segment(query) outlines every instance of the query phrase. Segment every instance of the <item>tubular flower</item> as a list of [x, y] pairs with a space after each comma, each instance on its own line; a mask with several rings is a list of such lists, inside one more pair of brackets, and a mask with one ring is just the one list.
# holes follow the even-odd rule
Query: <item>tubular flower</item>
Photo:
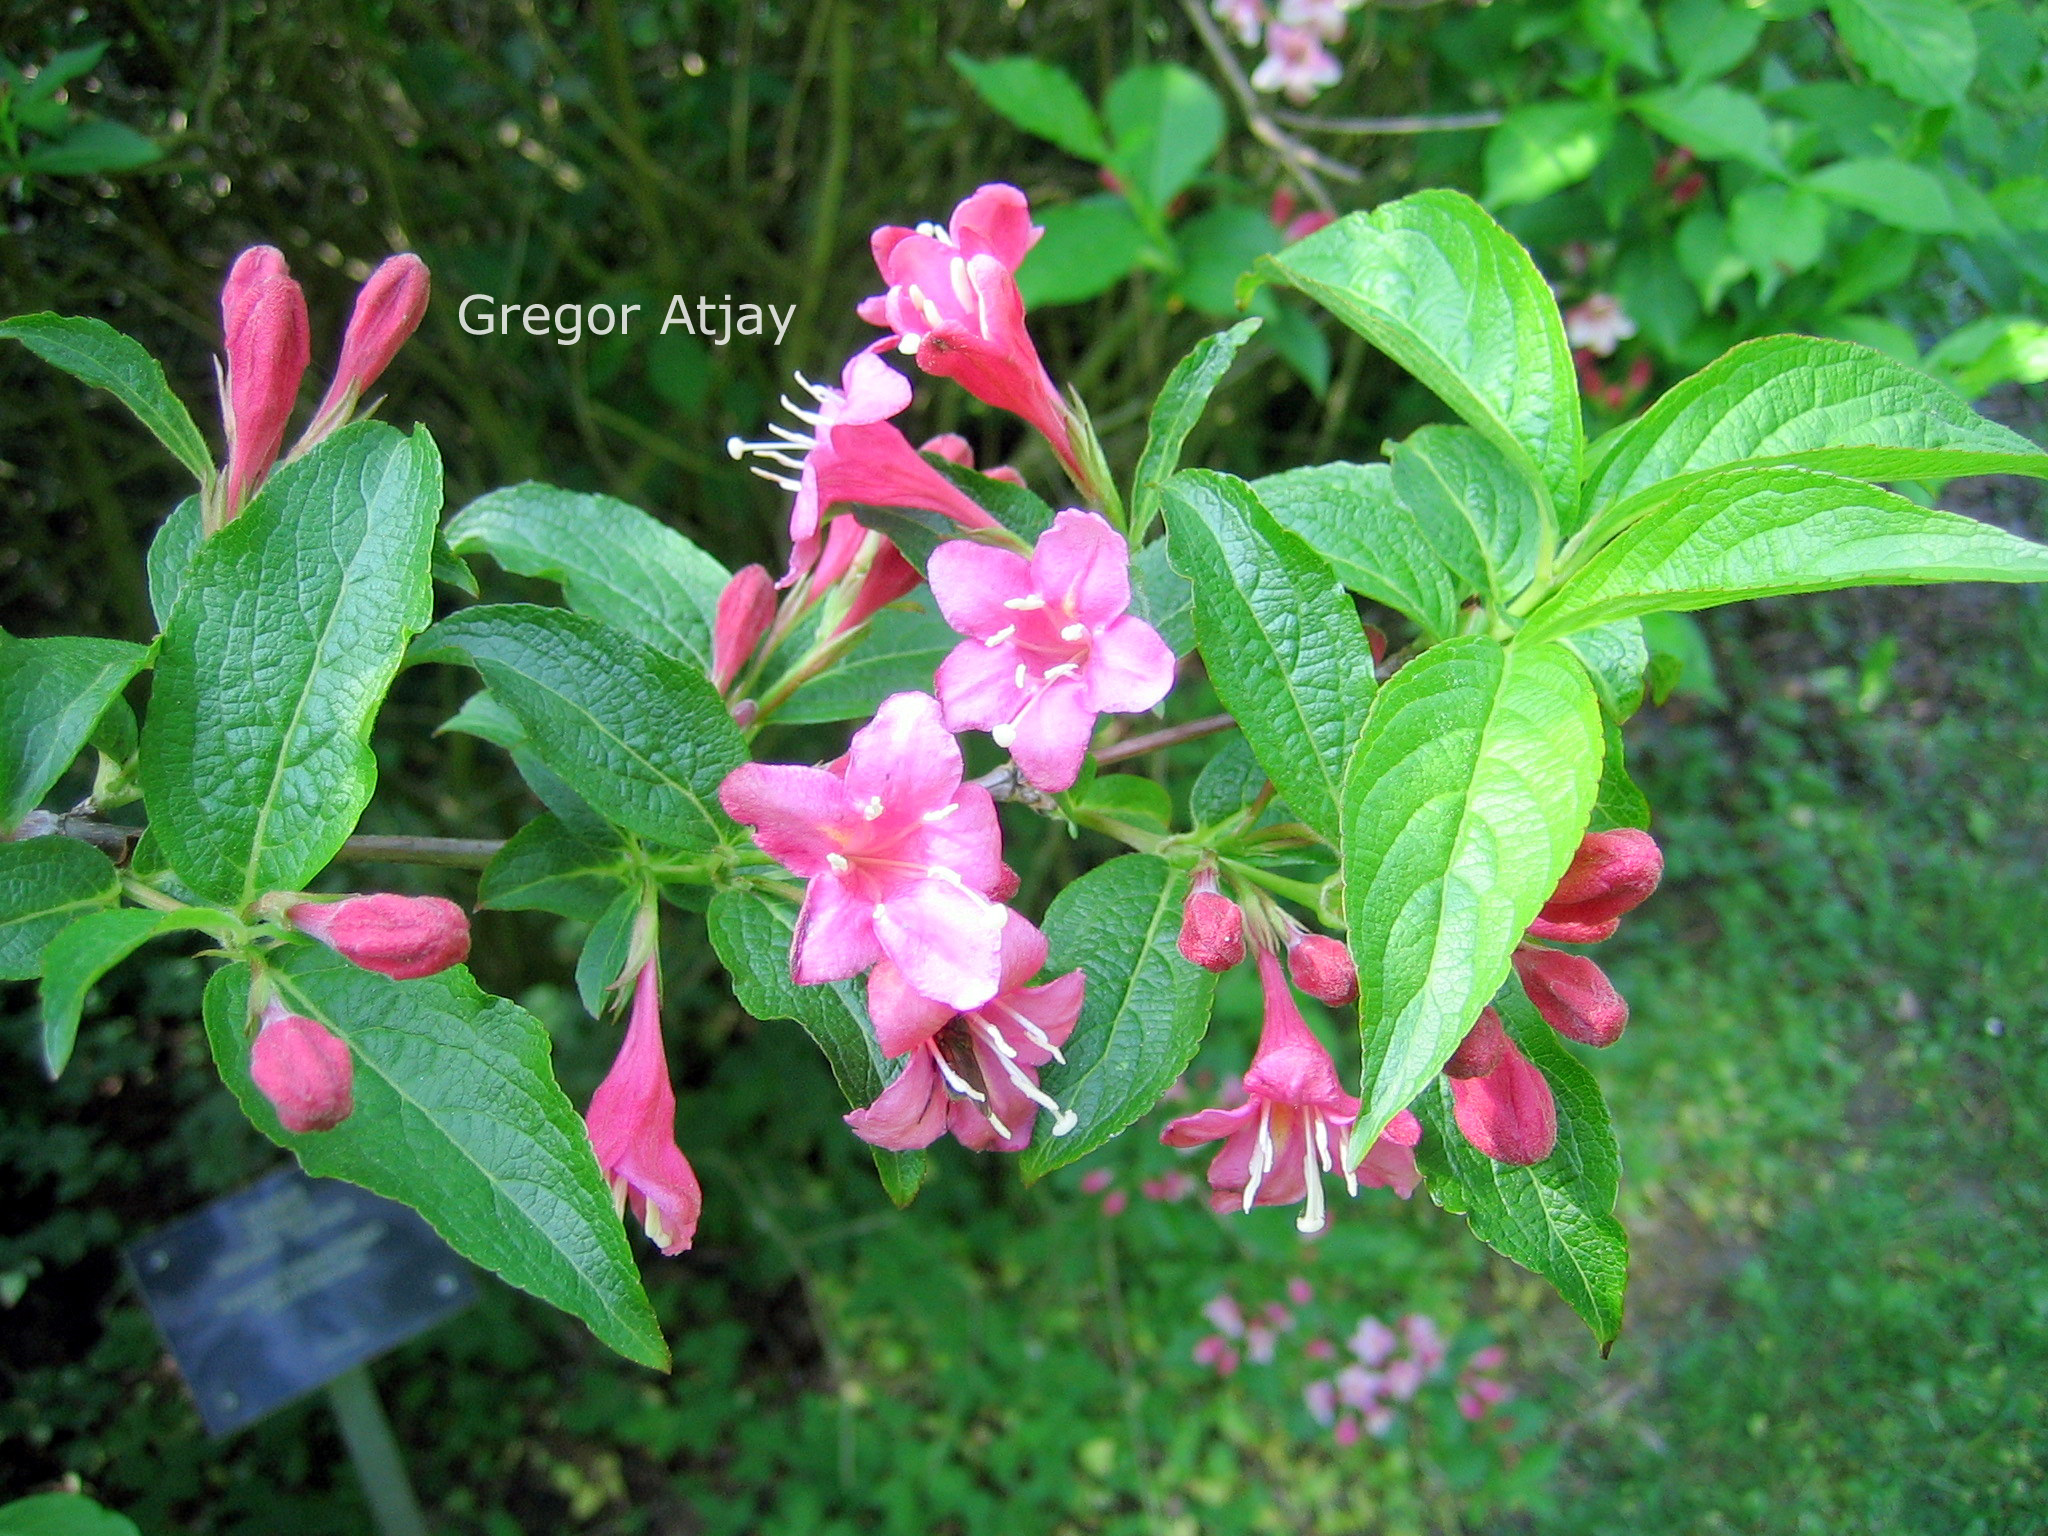
[[359, 966], [401, 981], [435, 974], [465, 960], [471, 943], [467, 916], [458, 905], [441, 897], [417, 897], [391, 893], [372, 893], [331, 901], [300, 902], [286, 909], [286, 918], [295, 929], [324, 943]]
[[1178, 940], [1179, 953], [1192, 964], [1220, 973], [1232, 969], [1245, 958], [1243, 910], [1219, 890], [1214, 868], [1204, 867], [1196, 870], [1185, 905]]
[[730, 688], [775, 617], [776, 603], [772, 579], [763, 567], [756, 564], [744, 567], [733, 575], [719, 596], [714, 620], [712, 646], [712, 680], [721, 693]]
[[652, 959], [639, 972], [625, 1039], [609, 1073], [594, 1094], [585, 1119], [593, 1148], [621, 1215], [628, 1207], [663, 1255], [674, 1256], [690, 1248], [701, 1211], [701, 1190], [693, 1170], [675, 1142], [676, 1104], [661, 1034], [658, 967]]
[[1061, 511], [1028, 560], [1010, 551], [959, 539], [939, 545], [928, 565], [933, 594], [948, 624], [967, 637], [938, 668], [936, 684], [949, 730], [988, 729], [998, 746], [1011, 752], [1026, 779], [1043, 791], [1063, 791], [1076, 781], [1099, 713], [1147, 711], [1163, 699], [1174, 681], [1174, 654], [1150, 625], [1126, 612], [1130, 602], [1129, 551], [1124, 539], [1096, 514], [1071, 509]]
[[1038, 429], [1071, 469], [1074, 459], [1067, 413], [1026, 329], [1024, 305], [1013, 274], [1043, 231], [1031, 223], [1028, 201], [1017, 188], [999, 183], [983, 186], [957, 206], [947, 229], [926, 222], [913, 229], [887, 225], [874, 231], [870, 247], [888, 291], [860, 303], [861, 318], [892, 331], [899, 352], [914, 356], [925, 373], [954, 379], [978, 399], [1018, 415]]
[[228, 464], [223, 502], [226, 518], [232, 518], [258, 489], [276, 460], [310, 355], [309, 323], [303, 291], [291, 276], [284, 256], [273, 247], [259, 246], [243, 252], [230, 271], [221, 295], [226, 366], [223, 387]]
[[916, 588], [923, 578], [887, 537], [852, 520], [843, 518], [832, 523], [813, 574], [813, 592], [819, 593], [857, 571], [857, 581], [843, 616], [832, 631], [833, 635], [846, 633]]
[[795, 494], [790, 523], [791, 559], [780, 585], [789, 586], [817, 562], [822, 544], [819, 528], [834, 506], [848, 502], [936, 511], [970, 528], [995, 526], [994, 520], [918, 454], [901, 431], [888, 422], [912, 400], [910, 382], [867, 349], [847, 361], [838, 388], [816, 385], [798, 373], [796, 382], [812, 397], [814, 408], [802, 407], [784, 395], [782, 405], [811, 430], [803, 432], [771, 423], [771, 440], [749, 443], [736, 436], [728, 440], [727, 451], [734, 458], [759, 457], [793, 472], [795, 477], [756, 466], [753, 472]]
[[431, 285], [428, 269], [418, 256], [404, 252], [384, 260], [359, 289], [345, 332], [335, 375], [304, 436], [307, 446], [348, 420], [355, 408], [418, 327], [428, 305]]
[[979, 1008], [999, 990], [1003, 909], [987, 898], [1003, 876], [994, 804], [985, 788], [963, 782], [959, 745], [941, 723], [938, 702], [926, 694], [900, 693], [886, 699], [843, 757], [823, 767], [746, 763], [732, 772], [720, 787], [720, 802], [734, 819], [751, 827], [762, 850], [809, 883], [791, 949], [792, 979], [800, 985], [848, 979], [887, 957], [917, 992], [958, 1010]]
[[318, 1021], [291, 1013], [274, 1000], [265, 1007], [249, 1059], [250, 1078], [275, 1109], [284, 1128], [297, 1135], [331, 1130], [349, 1117], [353, 1110], [353, 1058], [346, 1044]]
[[1603, 1047], [1613, 1044], [1621, 1035], [1630, 1017], [1628, 1005], [1596, 962], [1588, 957], [1524, 945], [1515, 950], [1512, 963], [1527, 995], [1544, 1019], [1563, 1036], [1588, 1046]]
[[872, 1144], [899, 1151], [927, 1146], [947, 1130], [973, 1150], [1019, 1151], [1029, 1143], [1037, 1110], [1052, 1112], [1054, 1136], [1071, 1130], [1076, 1121], [1038, 1086], [1038, 1071], [1049, 1061], [1064, 1061], [1060, 1051], [1074, 1028], [1085, 995], [1086, 975], [1078, 970], [1036, 986], [1030, 984], [1044, 966], [1049, 951], [1045, 936], [1018, 913], [1005, 913], [998, 993], [980, 1007], [961, 1012], [918, 994], [895, 964], [884, 958], [868, 976], [868, 1001], [879, 1047], [886, 1057], [906, 1057], [902, 1071], [873, 1103], [844, 1117], [857, 1134]]
[[1586, 834], [1567, 871], [1527, 932], [1537, 939], [1569, 943], [1596, 943], [1615, 933], [1621, 917], [1642, 903], [1656, 889], [1662, 874], [1662, 854], [1648, 832], [1628, 828]]
[[[1342, 1091], [1330, 1055], [1301, 1018], [1273, 952], [1261, 948], [1256, 959], [1266, 1003], [1259, 1046], [1243, 1081], [1248, 1102], [1234, 1108], [1211, 1109], [1170, 1122], [1161, 1135], [1166, 1145], [1183, 1148], [1221, 1139], [1224, 1144], [1208, 1168], [1212, 1208], [1251, 1210], [1255, 1205], [1304, 1203], [1295, 1225], [1302, 1233], [1320, 1231], [1326, 1220], [1322, 1175], [1334, 1169], [1360, 1110], [1359, 1101]], [[1392, 1188], [1406, 1199], [1420, 1181], [1412, 1150], [1421, 1132], [1412, 1114], [1401, 1112], [1357, 1169], [1343, 1170], [1348, 1191], [1355, 1195], [1359, 1186]]]
[[1529, 1166], [1547, 1159], [1555, 1145], [1557, 1130], [1554, 1096], [1547, 1080], [1503, 1032], [1499, 1057], [1492, 1069], [1480, 1076], [1450, 1076], [1455, 1121], [1468, 1142], [1492, 1160], [1512, 1166]]

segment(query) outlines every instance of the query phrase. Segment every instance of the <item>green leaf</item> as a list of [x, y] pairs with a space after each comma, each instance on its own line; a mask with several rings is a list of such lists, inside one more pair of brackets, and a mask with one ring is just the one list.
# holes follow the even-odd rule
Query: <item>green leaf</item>
[[1805, 186], [1842, 205], [1870, 215], [1901, 230], [1933, 234], [1964, 233], [1965, 217], [1956, 207], [1943, 180], [1920, 166], [1888, 156], [1868, 156], [1838, 161], [1806, 176]]
[[1728, 701], [1719, 684], [1713, 655], [1702, 626], [1690, 613], [1665, 613], [1645, 614], [1640, 621], [1654, 672], [1661, 672], [1666, 680], [1653, 689], [1653, 702], [1662, 704], [1672, 692], [1682, 692], [1723, 708]]
[[1647, 74], [1656, 75], [1664, 72], [1655, 30], [1640, 0], [1579, 0], [1581, 22], [1594, 44], [1613, 61], [1630, 65]]
[[1969, 13], [1953, 0], [1831, 0], [1828, 8], [1843, 45], [1873, 78], [1909, 100], [1928, 107], [1960, 106], [1964, 101], [1978, 61], [1978, 44]]
[[573, 978], [583, 1007], [592, 1018], [600, 1021], [610, 1017], [634, 978], [628, 972], [634, 957], [634, 941], [655, 898], [644, 880], [635, 880], [620, 886], [593, 923], [582, 945]]
[[1601, 775], [1588, 827], [1589, 831], [1608, 831], [1620, 828], [1648, 829], [1652, 820], [1649, 802], [1627, 772], [1623, 737], [1619, 721], [1603, 711], [1602, 723], [1605, 746]]
[[593, 618], [557, 609], [523, 605], [481, 605], [460, 611], [439, 623], [417, 643], [413, 661], [464, 659], [478, 668], [494, 698], [518, 719], [533, 753], [606, 818], [661, 845], [701, 850], [718, 843], [728, 825], [715, 795], [726, 774], [746, 760], [745, 745], [723, 702], [702, 673]]
[[1019, 292], [1027, 308], [1079, 303], [1109, 291], [1138, 265], [1150, 247], [1150, 239], [1126, 199], [1110, 192], [1033, 211], [1044, 232], [1016, 271]]
[[586, 922], [595, 922], [625, 886], [629, 866], [626, 846], [615, 837], [604, 840], [589, 839], [570, 829], [555, 815], [544, 813], [520, 828], [493, 857], [478, 879], [477, 907], [501, 910], [542, 910]]
[[1501, 607], [1535, 575], [1544, 529], [1544, 512], [1538, 488], [1488, 439], [1469, 428], [1433, 424], [1420, 429], [1395, 448], [1392, 458], [1392, 488], [1397, 499], [1409, 509], [1425, 538], [1464, 588]]
[[1575, 374], [1556, 303], [1527, 252], [1475, 203], [1459, 192], [1436, 190], [1417, 193], [1368, 213], [1355, 213], [1259, 262], [1257, 271], [1301, 289], [1407, 370], [1543, 485], [1556, 508], [1570, 507], [1577, 496], [1583, 440]]
[[1086, 160], [1102, 165], [1110, 159], [1110, 147], [1093, 107], [1074, 80], [1063, 68], [1025, 54], [982, 61], [955, 50], [948, 59], [986, 103], [1016, 126]]
[[424, 428], [407, 436], [379, 422], [345, 427], [275, 473], [240, 518], [210, 537], [195, 556], [161, 642], [139, 771], [155, 834], [177, 875], [207, 899], [238, 906], [267, 891], [301, 889], [338, 851], [373, 793], [377, 767], [367, 742], [371, 726], [409, 639], [431, 619], [430, 553], [441, 493], [439, 456]]
[[1151, 409], [1146, 444], [1132, 477], [1130, 524], [1139, 539], [1149, 530], [1158, 511], [1163, 485], [1178, 467], [1181, 450], [1240, 349], [1263, 323], [1256, 316], [1201, 340], [1172, 370]]
[[96, 319], [59, 316], [45, 311], [0, 322], [0, 338], [14, 338], [40, 357], [88, 385], [107, 390], [118, 399], [196, 476], [203, 488], [211, 484], [214, 473], [211, 453], [185, 406], [171, 390], [161, 367], [138, 342]]
[[1177, 952], [1179, 921], [1187, 891], [1188, 875], [1151, 855], [1127, 854], [1098, 867], [1063, 888], [1048, 908], [1044, 928], [1050, 942], [1049, 976], [1085, 971], [1087, 983], [1082, 1012], [1064, 1051], [1065, 1061], [1048, 1064], [1040, 1076], [1044, 1091], [1077, 1119], [1067, 1136], [1053, 1137], [1048, 1115], [1038, 1116], [1032, 1144], [1021, 1155], [1021, 1173], [1029, 1183], [1084, 1156], [1126, 1128], [1153, 1106], [1190, 1062], [1207, 1029], [1216, 976], [1188, 962]]
[[[1031, 545], [1053, 525], [1055, 510], [1028, 487], [986, 475], [932, 452], [922, 456], [943, 476], [1006, 529]], [[958, 536], [961, 530], [950, 518], [942, 520], [948, 536]]]
[[1649, 658], [1641, 621], [1633, 618], [1573, 634], [1562, 642], [1584, 665], [1605, 713], [1618, 720], [1628, 719], [1641, 704]]
[[867, 637], [829, 670], [799, 688], [773, 716], [777, 724], [820, 723], [867, 718], [889, 694], [909, 690], [931, 692], [936, 668], [962, 639], [938, 613], [927, 589], [919, 588], [903, 605], [884, 609], [871, 620]]
[[1534, 642], [1628, 617], [1665, 610], [1687, 611], [1755, 598], [1872, 585], [1913, 585], [1952, 581], [2030, 582], [2048, 580], [2048, 549], [1966, 517], [1925, 507], [1863, 483], [1805, 468], [1745, 466], [1672, 483], [1669, 494], [1611, 540], [1528, 618], [1520, 638]]
[[102, 119], [83, 121], [60, 139], [39, 145], [23, 154], [17, 165], [20, 171], [32, 174], [59, 175], [106, 175], [137, 169], [163, 158], [164, 149], [148, 137], [125, 125]]
[[195, 495], [187, 497], [178, 504], [159, 527], [151, 542], [146, 558], [146, 573], [150, 603], [159, 631], [167, 626], [194, 556], [204, 540], [201, 498]]
[[1211, 826], [1237, 815], [1253, 802], [1270, 777], [1240, 733], [1228, 736], [1205, 764], [1189, 792], [1189, 816], [1196, 828]]
[[664, 1370], [669, 1357], [583, 1123], [553, 1078], [546, 1029], [515, 1003], [483, 993], [463, 967], [403, 983], [357, 967], [320, 946], [304, 944], [278, 950], [265, 974], [288, 1010], [322, 1024], [347, 1044], [354, 1062], [354, 1112], [333, 1130], [300, 1135], [287, 1132], [248, 1076], [251, 975], [245, 964], [216, 972], [205, 992], [205, 1023], [216, 1065], [245, 1113], [269, 1139], [293, 1152], [311, 1176], [342, 1178], [414, 1208], [464, 1257], [584, 1321], [598, 1339], [630, 1360]]
[[1778, 176], [1789, 174], [1774, 140], [1769, 119], [1754, 97], [1721, 84], [1705, 84], [1646, 93], [1629, 99], [1629, 105], [1653, 129], [1689, 149], [1705, 161], [1736, 160]]
[[116, 640], [75, 637], [26, 639], [0, 637], [0, 829], [12, 828], [37, 806], [84, 748], [98, 721], [147, 658], [146, 647]]
[[65, 925], [49, 942], [42, 956], [42, 1052], [46, 1070], [53, 1081], [61, 1075], [72, 1053], [88, 991], [105, 973], [159, 933], [206, 928], [217, 915], [207, 910], [164, 912], [130, 907], [89, 913]]
[[2048, 455], [2023, 437], [1978, 415], [1957, 393], [1923, 372], [1856, 343], [1779, 335], [1745, 342], [1668, 391], [1647, 413], [1618, 437], [1588, 478], [1584, 504], [1595, 516], [1582, 541], [1594, 542], [1666, 496], [1664, 482], [1742, 464], [1791, 464], [1877, 480], [1946, 478], [1974, 474], [2015, 474], [2048, 477]]
[[1201, 314], [1218, 320], [1235, 319], [1240, 312], [1236, 297], [1237, 283], [1259, 257], [1279, 249], [1286, 241], [1266, 209], [1239, 202], [1221, 202], [1177, 224], [1172, 235], [1180, 260], [1168, 290], [1169, 303], [1175, 298]]
[[[855, 980], [800, 987], [790, 979], [789, 953], [798, 913], [789, 903], [755, 891], [731, 888], [714, 895], [706, 918], [711, 940], [731, 979], [737, 1001], [757, 1019], [788, 1019], [801, 1025], [823, 1053], [850, 1106], [863, 1108], [873, 1102], [901, 1070], [897, 1063], [881, 1055], [865, 1007], [863, 987]], [[873, 1154], [886, 1191], [895, 1205], [906, 1206], [915, 1196], [928, 1172], [925, 1152], [894, 1153], [876, 1147]]]
[[527, 482], [487, 493], [464, 508], [447, 526], [447, 545], [457, 555], [485, 552], [509, 572], [559, 582], [569, 608], [612, 625], [666, 654], [683, 656], [708, 669], [716, 604], [729, 576], [722, 566], [682, 536], [639, 509], [612, 497]]
[[1134, 554], [1131, 564], [1132, 594], [1131, 611], [1151, 625], [1177, 656], [1184, 656], [1196, 647], [1192, 585], [1172, 567], [1167, 539], [1161, 536]]
[[1739, 193], [1730, 204], [1728, 232], [1732, 245], [1758, 277], [1760, 302], [1768, 303], [1786, 275], [1806, 271], [1818, 264], [1826, 250], [1831, 209], [1826, 201], [1806, 187], [1789, 187], [1775, 183], [1760, 183]]
[[1359, 974], [1363, 1109], [1351, 1148], [1360, 1156], [1393, 1116], [1427, 1087], [1508, 973], [1511, 952], [1571, 861], [1593, 806], [1603, 750], [1599, 707], [1583, 666], [1561, 646], [1513, 646], [1473, 635], [1426, 650], [1382, 686], [1345, 780], [1342, 851], [1346, 922]]
[[1566, 1049], [1514, 985], [1495, 1000], [1508, 1034], [1550, 1083], [1557, 1114], [1557, 1145], [1549, 1157], [1530, 1168], [1501, 1165], [1470, 1146], [1456, 1127], [1450, 1082], [1438, 1077], [1416, 1105], [1427, 1130], [1417, 1154], [1431, 1197], [1445, 1210], [1466, 1215], [1473, 1234], [1512, 1261], [1549, 1280], [1595, 1334], [1604, 1351], [1620, 1333], [1627, 1280], [1627, 1235], [1612, 1215], [1619, 1184], [1619, 1158], [1606, 1107], [1593, 1075]]
[[1664, 7], [1661, 20], [1667, 52], [1679, 70], [1681, 85], [1696, 85], [1726, 73], [1747, 58], [1761, 33], [1765, 21], [1754, 6], [1722, 0], [1675, 0]]
[[0, 1505], [0, 1536], [140, 1536], [136, 1525], [124, 1516], [106, 1509], [83, 1495], [59, 1492], [34, 1495]]
[[16, 842], [0, 842], [0, 979], [30, 979], [40, 974], [45, 947], [62, 928], [81, 916], [110, 906], [119, 898], [119, 874], [104, 854], [82, 842], [61, 836], [43, 836]]
[[1489, 207], [1502, 208], [1536, 201], [1585, 179], [1605, 155], [1611, 139], [1614, 117], [1611, 107], [1597, 102], [1555, 101], [1516, 107], [1488, 134], [1484, 155], [1485, 201]]
[[1337, 462], [1292, 470], [1255, 481], [1251, 487], [1276, 521], [1298, 535], [1327, 560], [1344, 586], [1409, 617], [1422, 630], [1424, 639], [1432, 642], [1456, 631], [1460, 601], [1448, 570], [1423, 533], [1414, 513], [1395, 495], [1391, 466]]
[[1112, 146], [1111, 165], [1131, 192], [1162, 213], [1205, 167], [1222, 143], [1226, 122], [1223, 104], [1215, 91], [1195, 72], [1176, 64], [1155, 64], [1126, 71], [1113, 82], [1103, 103]]
[[1283, 795], [1311, 828], [1335, 846], [1344, 762], [1364, 722], [1374, 686], [1369, 646], [1350, 600], [1319, 555], [1272, 519], [1244, 482], [1209, 471], [1185, 471], [1167, 483], [1165, 498], [1172, 562], [1195, 586], [1195, 628], [1211, 682]]

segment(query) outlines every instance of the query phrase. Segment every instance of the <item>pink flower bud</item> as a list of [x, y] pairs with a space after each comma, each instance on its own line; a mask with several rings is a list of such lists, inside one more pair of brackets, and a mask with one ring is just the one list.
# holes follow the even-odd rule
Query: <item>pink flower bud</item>
[[1550, 1086], [1542, 1074], [1511, 1042], [1504, 1039], [1500, 1060], [1492, 1072], [1480, 1077], [1450, 1077], [1456, 1123], [1468, 1142], [1487, 1157], [1509, 1166], [1528, 1166], [1545, 1160], [1556, 1146], [1556, 1107]]
[[1016, 870], [1006, 863], [1000, 863], [996, 882], [989, 894], [990, 900], [999, 903], [1007, 902], [1016, 895], [1021, 885], [1021, 877]]
[[1331, 1006], [1343, 1006], [1356, 1000], [1359, 991], [1356, 968], [1345, 946], [1340, 942], [1325, 935], [1305, 933], [1290, 946], [1288, 952], [1289, 972], [1294, 985], [1305, 994]]
[[287, 920], [301, 932], [324, 943], [358, 965], [401, 981], [432, 975], [465, 960], [470, 946], [467, 916], [457, 904], [439, 897], [412, 897], [388, 892], [351, 896], [338, 901], [298, 903], [286, 910]]
[[1498, 1064], [1507, 1045], [1506, 1037], [1498, 1013], [1490, 1006], [1484, 1009], [1443, 1069], [1445, 1076], [1455, 1079], [1465, 1079], [1482, 1077], [1493, 1071]]
[[920, 453], [935, 455], [956, 465], [974, 468], [974, 453], [971, 445], [965, 437], [956, 433], [937, 434], [920, 444], [918, 449]]
[[1520, 946], [1513, 955], [1514, 967], [1531, 1002], [1552, 1027], [1569, 1039], [1598, 1048], [1612, 1045], [1621, 1035], [1629, 1018], [1629, 1007], [1599, 966], [1590, 958], [1560, 951]]
[[303, 292], [290, 276], [284, 257], [272, 247], [256, 247], [242, 254], [231, 270], [222, 293], [224, 348], [226, 354], [224, 416], [229, 466], [223, 498], [227, 516], [232, 517], [253, 495], [275, 462], [309, 357], [309, 324]]
[[1588, 834], [1549, 900], [1528, 930], [1531, 936], [1556, 942], [1595, 943], [1612, 936], [1623, 915], [1644, 901], [1656, 888], [1662, 875], [1662, 854], [1648, 833], [1635, 828]]
[[430, 298], [430, 272], [417, 255], [402, 253], [385, 259], [360, 288], [345, 333], [335, 375], [319, 408], [309, 436], [322, 435], [344, 421], [418, 327]]
[[1244, 960], [1243, 911], [1218, 890], [1213, 870], [1198, 871], [1184, 906], [1178, 942], [1181, 955], [1192, 963], [1215, 972], [1227, 971]]
[[320, 1022], [288, 1012], [274, 1000], [266, 1008], [249, 1059], [250, 1078], [275, 1109], [284, 1128], [296, 1135], [331, 1130], [352, 1114], [352, 1056], [347, 1046]]
[[759, 564], [750, 564], [734, 574], [724, 588], [717, 602], [712, 643], [713, 653], [712, 680], [721, 693], [729, 689], [773, 621], [777, 607], [773, 577]]

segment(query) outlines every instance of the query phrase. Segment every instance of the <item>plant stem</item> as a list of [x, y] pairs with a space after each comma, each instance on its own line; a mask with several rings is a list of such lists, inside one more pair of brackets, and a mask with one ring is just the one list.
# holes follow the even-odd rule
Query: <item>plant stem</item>
[[[505, 846], [504, 840], [375, 834], [349, 837], [335, 857], [339, 861], [401, 863], [460, 868], [482, 869]], [[26, 818], [12, 840], [56, 834], [88, 843], [119, 858], [125, 858], [144, 828], [98, 821], [91, 818], [38, 812]]]
[[1169, 747], [1205, 737], [1233, 728], [1236, 723], [1230, 714], [1215, 714], [1129, 738], [1106, 747], [1095, 754], [1098, 766], [1107, 766]]

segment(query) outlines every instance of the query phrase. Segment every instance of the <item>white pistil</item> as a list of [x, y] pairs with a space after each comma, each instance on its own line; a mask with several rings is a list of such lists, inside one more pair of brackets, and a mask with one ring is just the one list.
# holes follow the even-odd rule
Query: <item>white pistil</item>
[[826, 854], [826, 860], [828, 867], [836, 874], [846, 874], [850, 867], [850, 861], [844, 856], [836, 852]]
[[991, 731], [991, 738], [998, 748], [1006, 750], [1011, 747], [1017, 737], [1017, 729], [1014, 721], [997, 725]]
[[1306, 1197], [1303, 1211], [1296, 1219], [1297, 1230], [1303, 1234], [1315, 1233], [1322, 1229], [1326, 1221], [1325, 1195], [1322, 1182], [1322, 1170], [1318, 1165], [1316, 1144], [1313, 1137], [1305, 1137], [1303, 1157]]
[[930, 865], [924, 869], [927, 877], [939, 879], [965, 890], [964, 883], [958, 873], [949, 867], [938, 865]]
[[1002, 1039], [999, 1029], [977, 1013], [971, 1016], [982, 1032], [985, 1039], [994, 1046], [1005, 1073], [1016, 1088], [1032, 1102], [1054, 1114], [1052, 1134], [1056, 1137], [1066, 1135], [1077, 1125], [1077, 1115], [1060, 1107], [1015, 1061], [1015, 1050]]
[[995, 648], [1007, 642], [1014, 637], [1016, 630], [1016, 625], [1009, 625], [988, 636], [982, 641], [987, 648]]
[[936, 823], [950, 816], [960, 809], [960, 804], [956, 801], [950, 801], [943, 805], [923, 813], [920, 820], [926, 823]]
[[1034, 592], [1021, 597], [1004, 600], [1003, 607], [1015, 611], [1031, 611], [1043, 608], [1047, 604], [1044, 595]]
[[1060, 632], [1060, 638], [1065, 641], [1076, 642], [1086, 637], [1088, 633], [1087, 626], [1078, 622], [1065, 625]]

